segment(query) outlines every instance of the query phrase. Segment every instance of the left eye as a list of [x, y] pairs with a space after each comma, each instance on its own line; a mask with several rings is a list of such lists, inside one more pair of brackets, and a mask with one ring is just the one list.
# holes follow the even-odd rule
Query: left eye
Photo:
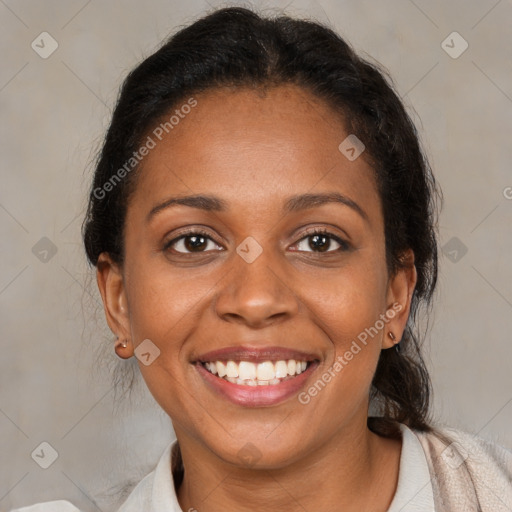
[[[299, 241], [296, 245], [297, 251], [312, 252], [333, 252], [337, 250], [348, 250], [348, 244], [341, 239], [327, 232], [319, 231], [321, 232], [316, 232], [310, 233]], [[336, 244], [338, 247], [331, 248], [332, 244]]]

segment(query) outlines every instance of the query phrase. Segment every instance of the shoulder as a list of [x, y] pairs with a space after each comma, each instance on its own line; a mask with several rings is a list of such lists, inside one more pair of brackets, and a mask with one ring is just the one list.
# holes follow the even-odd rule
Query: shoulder
[[44, 502], [35, 504], [30, 506], [19, 508], [11, 510], [11, 512], [80, 512], [80, 510], [68, 501], [62, 500], [58, 500], [56, 501]]
[[[180, 460], [178, 456], [179, 452], [177, 441], [174, 441], [168, 445], [154, 469], [135, 485], [130, 487], [129, 495], [122, 503], [116, 512], [127, 512], [156, 511], [165, 510], [171, 512], [180, 511], [173, 483], [173, 471], [178, 472], [179, 468], [175, 467]], [[11, 510], [8, 512], [82, 512], [76, 507], [66, 500], [39, 503], [26, 507]]]
[[427, 452], [432, 456], [442, 457], [445, 462], [451, 467], [459, 465], [464, 462], [475, 467], [480, 467], [497, 465], [505, 472], [512, 474], [512, 451], [495, 441], [488, 440], [481, 437], [477, 434], [472, 434], [462, 430], [446, 427], [437, 427], [431, 432], [421, 432], [413, 430]]
[[470, 507], [479, 507], [483, 511], [508, 511], [512, 509], [512, 451], [497, 443], [483, 438], [477, 435], [457, 429], [445, 427], [438, 427], [429, 432], [412, 431], [419, 440], [424, 450], [431, 474], [434, 491], [443, 505], [449, 504], [461, 510], [460, 505], [464, 505], [469, 510], [478, 509]]

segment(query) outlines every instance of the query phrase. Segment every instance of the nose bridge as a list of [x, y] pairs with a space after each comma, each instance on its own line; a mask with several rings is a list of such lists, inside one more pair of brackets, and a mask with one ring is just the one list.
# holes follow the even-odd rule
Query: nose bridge
[[216, 313], [225, 320], [243, 322], [253, 327], [262, 326], [275, 321], [279, 318], [293, 315], [298, 310], [297, 299], [281, 275], [277, 259], [269, 247], [264, 249], [255, 240], [249, 237], [237, 247], [237, 254], [233, 255], [233, 270], [227, 274], [224, 284], [217, 297], [216, 304]]

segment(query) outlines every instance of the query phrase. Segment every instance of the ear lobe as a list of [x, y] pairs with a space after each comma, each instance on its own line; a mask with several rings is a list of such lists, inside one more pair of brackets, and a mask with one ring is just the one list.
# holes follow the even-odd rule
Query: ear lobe
[[111, 330], [121, 339], [130, 339], [130, 327], [128, 310], [123, 277], [120, 266], [114, 262], [108, 253], [105, 252], [100, 254], [97, 264], [97, 270], [96, 274], [98, 287], [102, 298], [106, 320]]
[[[417, 271], [414, 262], [414, 252], [409, 248], [402, 257], [403, 267], [398, 270], [395, 275], [390, 278], [388, 283], [387, 304], [387, 309], [386, 314], [390, 319], [387, 325], [382, 342], [382, 349], [390, 348], [401, 340], [408, 320], [413, 293], [417, 282]], [[393, 341], [388, 334], [391, 331], [396, 339]]]

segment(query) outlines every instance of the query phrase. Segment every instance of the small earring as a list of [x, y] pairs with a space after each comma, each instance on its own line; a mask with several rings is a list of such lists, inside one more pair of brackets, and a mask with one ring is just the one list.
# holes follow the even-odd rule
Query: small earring
[[397, 341], [395, 336], [392, 332], [388, 332], [388, 335], [393, 342], [394, 342], [394, 346], [397, 353], [400, 354], [401, 350], [400, 345], [400, 341]]
[[[120, 343], [124, 349], [125, 348], [127, 347], [127, 340], [124, 340], [121, 342]], [[119, 336], [116, 336], [116, 341], [119, 340]]]

